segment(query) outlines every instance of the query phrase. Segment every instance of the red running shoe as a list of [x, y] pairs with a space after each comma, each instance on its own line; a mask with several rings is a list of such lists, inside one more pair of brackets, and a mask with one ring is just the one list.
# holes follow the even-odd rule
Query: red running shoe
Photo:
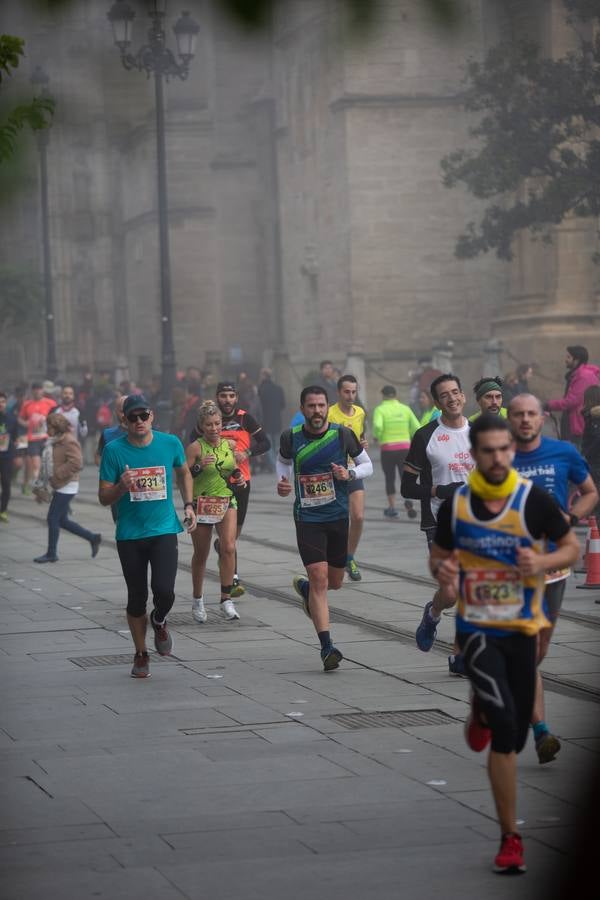
[[502, 835], [500, 850], [496, 856], [494, 862], [494, 872], [502, 874], [520, 874], [526, 872], [527, 867], [524, 862], [524, 858], [522, 840], [520, 835], [515, 833], [507, 833]]
[[491, 730], [481, 722], [476, 699], [474, 695], [471, 696], [471, 710], [464, 727], [465, 739], [469, 748], [476, 752], [482, 752], [489, 744], [491, 740]]

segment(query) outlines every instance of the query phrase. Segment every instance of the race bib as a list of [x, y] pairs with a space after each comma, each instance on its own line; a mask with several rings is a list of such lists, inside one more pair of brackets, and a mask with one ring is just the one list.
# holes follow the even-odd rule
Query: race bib
[[298, 475], [299, 494], [301, 507], [311, 507], [324, 505], [333, 502], [336, 497], [334, 478], [332, 471], [320, 474], [302, 474]]
[[465, 609], [464, 619], [471, 622], [490, 621], [496, 621], [500, 622], [519, 618], [524, 604], [524, 596], [523, 585], [517, 572], [508, 570], [470, 570], [465, 575], [463, 590]]
[[230, 504], [230, 497], [200, 496], [197, 499], [197, 505], [196, 509], [197, 517], [197, 523], [213, 525], [222, 521]]
[[546, 571], [544, 576], [545, 584], [550, 584], [566, 579], [571, 573], [571, 569], [567, 567], [563, 569], [555, 569]]
[[33, 413], [30, 418], [31, 432], [31, 437], [38, 437], [45, 436], [46, 432], [46, 417], [37, 413]]
[[0, 452], [4, 452], [8, 451], [10, 444], [10, 434], [7, 432], [3, 433], [0, 433]]
[[167, 498], [166, 479], [166, 470], [164, 466], [155, 466], [157, 467], [139, 468], [130, 470], [135, 479], [134, 484], [129, 493], [130, 499], [133, 502], [162, 500]]

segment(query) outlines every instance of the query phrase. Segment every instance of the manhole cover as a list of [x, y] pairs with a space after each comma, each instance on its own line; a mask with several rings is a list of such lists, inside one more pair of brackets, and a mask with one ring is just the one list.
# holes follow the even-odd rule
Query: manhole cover
[[[127, 664], [132, 662], [133, 656], [133, 650], [129, 653], [123, 654], [92, 656], [85, 657], [69, 658], [71, 662], [82, 668], [86, 668]], [[157, 661], [165, 661], [169, 659], [173, 660], [173, 657], [162, 657], [157, 654], [152, 654], [151, 659], [153, 663]]]
[[349, 729], [357, 729], [371, 727], [397, 727], [397, 728], [454, 723], [458, 720], [438, 709], [429, 709], [425, 710], [381, 711], [336, 714], [325, 717]]

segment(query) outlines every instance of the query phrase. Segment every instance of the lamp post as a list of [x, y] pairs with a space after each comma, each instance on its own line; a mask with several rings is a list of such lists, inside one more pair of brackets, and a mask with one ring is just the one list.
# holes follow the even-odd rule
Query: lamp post
[[164, 102], [164, 81], [175, 75], [184, 81], [189, 73], [189, 65], [195, 54], [196, 38], [200, 27], [185, 10], [172, 28], [176, 36], [178, 61], [166, 44], [164, 21], [166, 13], [166, 0], [152, 0], [148, 3], [150, 23], [148, 42], [135, 53], [130, 52], [132, 29], [135, 12], [125, 0], [115, 0], [107, 16], [112, 26], [114, 41], [120, 52], [123, 66], [128, 70], [144, 71], [148, 77], [154, 75], [156, 123], [157, 177], [161, 302], [161, 404], [166, 419], [170, 412], [172, 390], [176, 380], [176, 364], [173, 335], [166, 161]]
[[[40, 189], [42, 233], [44, 296], [44, 305], [46, 325], [46, 374], [52, 381], [56, 378], [58, 371], [57, 367], [52, 286], [49, 228], [48, 184], [47, 171], [47, 148], [49, 140], [50, 125], [36, 131], [40, 163]], [[41, 66], [37, 66], [31, 76], [30, 81], [42, 97], [51, 98], [48, 88], [49, 78]]]

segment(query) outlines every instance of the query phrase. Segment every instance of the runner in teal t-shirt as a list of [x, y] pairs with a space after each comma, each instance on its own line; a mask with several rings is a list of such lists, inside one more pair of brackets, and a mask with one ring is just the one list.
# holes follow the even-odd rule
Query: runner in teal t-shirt
[[186, 463], [183, 446], [176, 436], [152, 431], [153, 413], [143, 395], [130, 395], [122, 407], [128, 434], [108, 444], [104, 449], [100, 469], [99, 500], [105, 506], [117, 504], [118, 512], [116, 537], [118, 551], [128, 591], [127, 618], [136, 650], [131, 676], [138, 678], [149, 677], [149, 657], [145, 640], [147, 624], [146, 608], [148, 596], [148, 566], [150, 566], [154, 609], [150, 616], [156, 650], [161, 655], [170, 655], [174, 643], [165, 622], [175, 600], [174, 586], [177, 569], [178, 547], [177, 534], [183, 530], [173, 503], [173, 468], [184, 503], [185, 523], [189, 533], [197, 527], [192, 502], [192, 476]]
[[100, 480], [116, 485], [126, 469], [138, 472], [134, 489], [121, 495], [117, 503], [116, 540], [121, 541], [134, 540], [164, 534], [179, 534], [183, 529], [173, 503], [172, 471], [185, 465], [185, 453], [180, 439], [174, 435], [152, 430], [152, 441], [143, 447], [131, 444], [127, 434], [105, 445], [100, 467]]

